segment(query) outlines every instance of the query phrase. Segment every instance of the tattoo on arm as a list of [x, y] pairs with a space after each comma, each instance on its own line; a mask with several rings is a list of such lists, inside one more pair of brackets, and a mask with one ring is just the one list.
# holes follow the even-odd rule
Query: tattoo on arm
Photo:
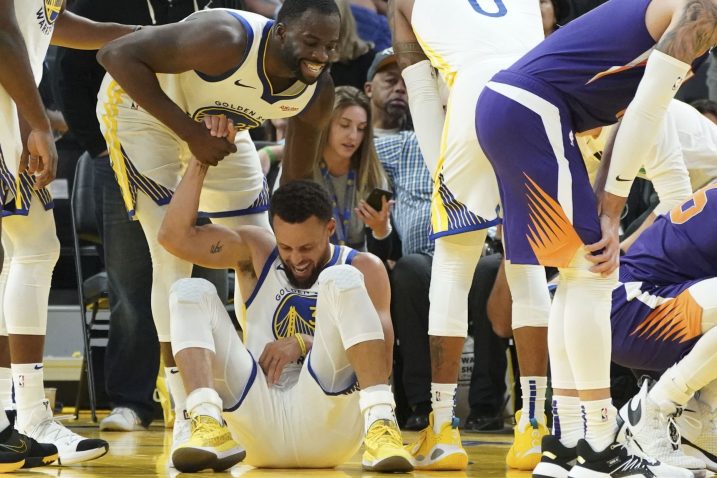
[[394, 50], [402, 66], [405, 67], [428, 59], [418, 42], [394, 42]]
[[221, 241], [216, 242], [218, 243], [212, 245], [210, 249], [210, 254], [216, 254], [222, 251], [223, 246], [221, 243]]
[[687, 0], [678, 22], [673, 28], [666, 32], [657, 44], [656, 49], [686, 63], [690, 63], [696, 58], [717, 43], [717, 5], [714, 0]]

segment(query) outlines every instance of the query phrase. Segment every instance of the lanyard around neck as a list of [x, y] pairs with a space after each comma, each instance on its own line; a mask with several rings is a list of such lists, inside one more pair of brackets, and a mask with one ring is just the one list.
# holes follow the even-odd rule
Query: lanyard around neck
[[326, 187], [330, 195], [332, 202], [332, 213], [336, 223], [336, 230], [332, 238], [332, 242], [341, 245], [346, 245], [348, 238], [351, 214], [351, 204], [355, 189], [355, 178], [356, 174], [354, 169], [350, 169], [348, 173], [344, 201], [344, 207], [342, 212], [339, 208], [338, 198], [325, 161], [321, 160], [320, 169]]

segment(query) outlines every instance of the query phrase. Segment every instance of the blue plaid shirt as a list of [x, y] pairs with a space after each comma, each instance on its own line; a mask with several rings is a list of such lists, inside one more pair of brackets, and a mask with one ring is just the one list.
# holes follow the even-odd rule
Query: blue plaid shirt
[[430, 229], [431, 201], [433, 186], [433, 182], [424, 162], [415, 133], [411, 131], [403, 131], [395, 134], [379, 137], [374, 140], [378, 156], [393, 186], [394, 192], [395, 205], [392, 213], [393, 221], [402, 243], [402, 254], [421, 253], [433, 255], [434, 244], [429, 238]]

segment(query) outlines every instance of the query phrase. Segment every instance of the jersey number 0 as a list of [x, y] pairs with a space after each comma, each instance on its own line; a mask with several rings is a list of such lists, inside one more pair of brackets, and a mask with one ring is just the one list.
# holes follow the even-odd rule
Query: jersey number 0
[[[480, 14], [491, 17], [504, 17], [507, 13], [507, 9], [504, 4], [502, 0], [468, 0], [470, 5], [474, 10]], [[490, 11], [486, 10], [483, 5], [487, 4], [493, 4], [495, 5], [490, 7]]]

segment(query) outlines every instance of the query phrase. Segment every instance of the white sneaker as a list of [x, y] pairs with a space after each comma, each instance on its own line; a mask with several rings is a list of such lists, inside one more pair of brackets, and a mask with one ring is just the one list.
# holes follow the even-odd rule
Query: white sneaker
[[111, 411], [110, 415], [101, 420], [98, 428], [102, 431], [133, 431], [146, 430], [147, 428], [143, 426], [139, 417], [132, 409], [125, 407], [116, 407]]
[[186, 411], [182, 411], [182, 413], [177, 413], [175, 417], [173, 428], [173, 438], [168, 465], [171, 468], [175, 468], [172, 460], [172, 456], [175, 450], [183, 444], [187, 442], [191, 439], [191, 420], [188, 416]]
[[108, 453], [109, 445], [105, 440], [97, 439], [87, 439], [75, 433], [54, 419], [47, 400], [44, 400], [42, 404], [24, 413], [18, 408], [18, 418], [17, 427], [19, 431], [33, 438], [38, 442], [56, 445], [59, 456], [56, 464], [67, 465], [86, 461], [98, 458]]
[[674, 415], [666, 415], [648, 395], [649, 381], [645, 380], [638, 394], [622, 407], [619, 413], [619, 428], [617, 440], [626, 443], [629, 451], [635, 455], [658, 460], [662, 463], [691, 471], [695, 477], [700, 478], [706, 476], [706, 466], [704, 461], [685, 454], [680, 445], [681, 439], [679, 430], [674, 421]]
[[703, 460], [709, 470], [717, 472], [717, 412], [713, 412], [709, 406], [692, 397], [685, 407], [682, 414], [675, 420], [679, 428], [682, 436], [682, 447], [687, 455]]

